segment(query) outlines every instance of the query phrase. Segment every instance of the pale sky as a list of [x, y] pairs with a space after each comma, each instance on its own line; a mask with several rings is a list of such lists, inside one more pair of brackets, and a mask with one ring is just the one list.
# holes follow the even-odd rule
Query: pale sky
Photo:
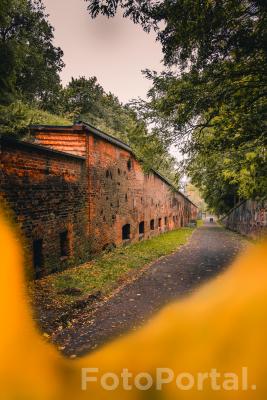
[[111, 91], [124, 103], [133, 98], [142, 97], [144, 99], [151, 83], [142, 75], [141, 70], [148, 68], [153, 70], [162, 71], [161, 63], [162, 57], [161, 46], [155, 39], [155, 33], [147, 34], [137, 25], [128, 19], [124, 19], [119, 15], [110, 19], [100, 16], [92, 20], [87, 10], [87, 3], [83, 0], [44, 0], [49, 19], [55, 30], [55, 45], [60, 46], [64, 52], [64, 61], [66, 65], [61, 75], [64, 86], [73, 77], [85, 76], [86, 77], [95, 76], [106, 92]]

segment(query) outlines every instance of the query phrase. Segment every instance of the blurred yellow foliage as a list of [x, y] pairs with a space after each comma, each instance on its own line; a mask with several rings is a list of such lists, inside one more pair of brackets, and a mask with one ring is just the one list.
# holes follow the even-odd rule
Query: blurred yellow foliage
[[[0, 258], [1, 262], [0, 283], [1, 314], [0, 349], [1, 353], [0, 376], [1, 400], [60, 400], [103, 399], [130, 400], [159, 399], [163, 400], [184, 399], [196, 400], [235, 399], [263, 400], [267, 398], [266, 359], [267, 318], [267, 250], [266, 243], [258, 246], [254, 246], [235, 263], [229, 270], [188, 298], [168, 306], [157, 315], [145, 326], [136, 332], [107, 345], [98, 351], [82, 358], [71, 360], [62, 357], [58, 352], [38, 331], [34, 325], [25, 292], [22, 252], [19, 241], [13, 229], [0, 215]], [[143, 371], [155, 378], [156, 368], [170, 368], [177, 375], [182, 372], [188, 372], [194, 375], [214, 369], [223, 372], [234, 372], [240, 375], [241, 367], [248, 367], [249, 382], [257, 385], [257, 390], [239, 391], [212, 391], [209, 385], [204, 385], [204, 390], [198, 391], [194, 388], [188, 391], [178, 390], [175, 383], [163, 385], [162, 391], [157, 391], [154, 384], [150, 390], [144, 391], [136, 389], [124, 391], [121, 384], [115, 391], [105, 391], [98, 382], [90, 382], [86, 391], [81, 390], [81, 370], [83, 368], [99, 368], [99, 373], [112, 372], [119, 376], [124, 368], [128, 368], [134, 376]]]

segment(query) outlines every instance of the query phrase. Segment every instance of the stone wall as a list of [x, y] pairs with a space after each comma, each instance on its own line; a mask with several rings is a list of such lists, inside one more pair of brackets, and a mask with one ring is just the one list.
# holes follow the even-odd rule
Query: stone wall
[[242, 234], [254, 238], [256, 238], [267, 235], [267, 201], [259, 201], [247, 200], [238, 205], [234, 208], [221, 220], [224, 225], [228, 228]]
[[87, 183], [86, 176], [85, 159], [58, 152], [23, 142], [1, 139], [1, 195], [13, 211], [15, 219], [20, 227], [25, 240], [25, 251], [28, 267], [32, 274], [36, 276], [44, 275], [54, 271], [63, 269], [70, 265], [78, 264], [87, 259], [90, 251], [88, 237], [88, 220]]

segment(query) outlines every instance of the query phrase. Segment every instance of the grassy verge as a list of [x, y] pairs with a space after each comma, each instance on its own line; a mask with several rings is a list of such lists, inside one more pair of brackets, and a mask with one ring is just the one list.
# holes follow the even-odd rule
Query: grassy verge
[[200, 219], [198, 220], [197, 221], [197, 227], [201, 227], [204, 223], [205, 222], [201, 219]]
[[101, 291], [101, 296], [105, 296], [117, 285], [127, 279], [130, 273], [139, 270], [146, 265], [156, 260], [162, 256], [169, 254], [177, 249], [180, 245], [185, 244], [191, 235], [194, 229], [188, 228], [182, 228], [161, 235], [148, 240], [143, 241], [123, 247], [118, 248], [109, 253], [104, 253], [93, 261], [78, 267], [73, 268], [46, 277], [39, 281], [35, 282], [31, 288], [33, 292], [32, 295], [37, 295], [36, 304], [38, 304], [38, 292], [46, 293], [44, 298], [51, 303], [67, 306], [97, 291]]

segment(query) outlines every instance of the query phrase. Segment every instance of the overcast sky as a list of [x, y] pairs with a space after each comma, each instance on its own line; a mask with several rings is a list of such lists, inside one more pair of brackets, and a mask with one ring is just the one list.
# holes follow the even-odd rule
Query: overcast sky
[[160, 43], [156, 42], [154, 33], [147, 34], [138, 26], [128, 19], [123, 19], [120, 15], [110, 19], [101, 16], [92, 21], [86, 8], [88, 4], [83, 0], [44, 0], [49, 19], [55, 30], [55, 44], [61, 47], [64, 52], [64, 61], [66, 65], [61, 75], [63, 84], [67, 83], [71, 77], [89, 76], [96, 76], [99, 82], [107, 92], [110, 91], [119, 97], [122, 102], [126, 102], [131, 99], [139, 96], [144, 98], [151, 83], [142, 76], [141, 70], [147, 68], [160, 71], [162, 55]]

